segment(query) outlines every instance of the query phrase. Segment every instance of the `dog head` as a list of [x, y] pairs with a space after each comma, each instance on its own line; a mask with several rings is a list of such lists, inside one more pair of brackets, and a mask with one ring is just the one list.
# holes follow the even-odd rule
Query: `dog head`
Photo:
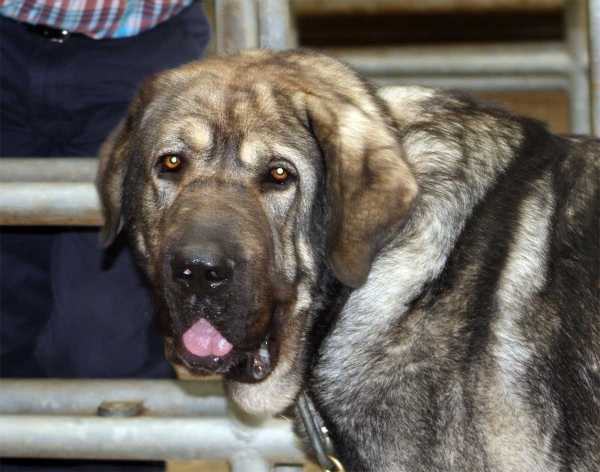
[[243, 408], [254, 413], [278, 412], [293, 402], [300, 389], [306, 362], [305, 337], [327, 291], [327, 281], [335, 278], [351, 289], [364, 285], [374, 258], [398, 231], [418, 189], [385, 107], [368, 85], [343, 63], [327, 56], [304, 52], [251, 52], [199, 62], [157, 76], [144, 83], [124, 120], [102, 148], [97, 182], [104, 211], [103, 243], [108, 246], [123, 225], [152, 287], [166, 339], [167, 358], [191, 373], [225, 373], [229, 394]]

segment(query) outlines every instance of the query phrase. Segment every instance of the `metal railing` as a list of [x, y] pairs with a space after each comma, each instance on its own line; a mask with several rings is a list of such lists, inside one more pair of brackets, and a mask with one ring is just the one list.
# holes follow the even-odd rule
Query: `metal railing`
[[566, 0], [565, 7], [565, 20], [567, 47], [570, 58], [570, 66], [566, 72], [570, 78], [568, 91], [570, 103], [570, 112], [571, 132], [581, 134], [591, 134], [590, 84], [589, 67], [588, 26], [587, 20], [588, 14], [588, 2], [581, 0]]
[[232, 53], [248, 49], [252, 49], [260, 47], [276, 50], [286, 49], [295, 45], [295, 38], [290, 11], [290, 2], [286, 0], [216, 0], [216, 35], [217, 51], [221, 53]]
[[[426, 86], [477, 91], [524, 91], [569, 90], [572, 81], [566, 71], [570, 70], [571, 60], [563, 44], [556, 42], [542, 43], [527, 43], [515, 45], [495, 45], [427, 46], [416, 49], [403, 47], [389, 48], [366, 48], [347, 50], [330, 50], [335, 54], [341, 55], [349, 63], [381, 85], [406, 85], [418, 83]], [[573, 127], [581, 127], [581, 122], [573, 123]], [[579, 112], [578, 116], [583, 116], [584, 110]]]
[[[593, 18], [597, 0], [565, 0], [565, 42], [527, 43], [492, 46], [462, 46], [347, 49], [343, 50], [327, 49], [345, 59], [362, 73], [383, 84], [420, 84], [435, 87], [477, 90], [515, 91], [554, 90], [568, 92], [571, 132], [585, 134], [591, 133], [590, 79], [590, 63], [588, 51], [588, 16], [593, 20], [590, 29], [595, 49], [598, 45], [597, 18]], [[296, 45], [289, 0], [216, 0], [216, 13], [217, 51], [226, 53], [259, 47], [265, 47], [277, 50]]]
[[99, 208], [99, 201], [93, 182], [98, 166], [98, 160], [93, 158], [3, 158], [0, 161], [0, 224], [25, 226], [42, 225], [98, 226], [102, 224], [102, 218]]
[[[419, 83], [426, 86], [477, 91], [529, 91], [554, 90], [567, 92], [569, 99], [571, 132], [585, 134], [591, 133], [591, 120], [587, 13], [588, 3], [584, 0], [565, 0], [565, 42], [522, 43], [509, 45], [431, 46], [387, 48], [365, 48], [348, 50], [334, 49], [328, 50], [339, 55], [366, 75], [385, 85]], [[590, 0], [590, 17], [597, 11], [597, 0]], [[595, 48], [600, 40], [599, 35], [595, 33], [591, 38]], [[597, 16], [592, 23], [591, 31], [598, 31]]]
[[[160, 460], [165, 459], [223, 461], [230, 463], [233, 471], [301, 470], [306, 458], [299, 443], [292, 430], [292, 422], [284, 418], [258, 418], [247, 415], [226, 402], [220, 380], [207, 380], [200, 382], [153, 380], [10, 380], [3, 379], [0, 390], [0, 450], [3, 457], [81, 459]], [[141, 405], [131, 416], [123, 415], [121, 405]], [[98, 413], [101, 405], [102, 416]]]

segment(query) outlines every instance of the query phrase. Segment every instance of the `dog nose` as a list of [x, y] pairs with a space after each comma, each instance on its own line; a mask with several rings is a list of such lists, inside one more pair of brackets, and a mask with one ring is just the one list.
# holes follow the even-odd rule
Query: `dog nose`
[[234, 261], [224, 255], [222, 251], [215, 245], [211, 244], [207, 245], [182, 247], [173, 254], [171, 261], [172, 274], [174, 278], [182, 282], [184, 287], [197, 294], [211, 294], [219, 289], [223, 289], [227, 287], [233, 276], [234, 270]]

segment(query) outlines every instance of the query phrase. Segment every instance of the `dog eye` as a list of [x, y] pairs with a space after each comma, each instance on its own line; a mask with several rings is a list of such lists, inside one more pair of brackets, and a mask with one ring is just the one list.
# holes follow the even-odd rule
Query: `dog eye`
[[178, 156], [169, 154], [162, 156], [159, 160], [159, 167], [161, 172], [170, 172], [176, 170], [181, 164], [181, 158]]
[[270, 175], [273, 181], [279, 183], [283, 183], [287, 181], [290, 177], [290, 175], [286, 169], [282, 167], [278, 166], [279, 167], [275, 167], [270, 171]]
[[180, 166], [181, 161], [179, 157], [174, 155], [168, 155], [163, 157], [163, 166], [166, 168], [164, 169], [173, 170]]

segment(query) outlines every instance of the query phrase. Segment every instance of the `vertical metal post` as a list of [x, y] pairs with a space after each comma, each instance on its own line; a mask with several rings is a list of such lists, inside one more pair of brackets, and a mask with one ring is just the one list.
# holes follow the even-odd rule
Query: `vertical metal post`
[[217, 0], [215, 5], [217, 53], [233, 53], [248, 49], [253, 49], [258, 47], [258, 16], [256, 0]]
[[570, 110], [571, 132], [579, 134], [589, 134], [591, 129], [590, 124], [590, 101], [589, 60], [587, 38], [587, 4], [585, 0], [566, 0], [565, 20], [567, 44], [571, 59], [570, 82]]
[[592, 63], [591, 68], [592, 102], [593, 116], [594, 134], [600, 138], [600, 0], [589, 0], [589, 32], [590, 48]]
[[291, 31], [290, 0], [258, 0], [259, 14], [260, 47], [275, 50], [284, 50], [292, 45]]
[[244, 451], [232, 457], [229, 461], [231, 468], [231, 472], [246, 472], [250, 471], [255, 472], [271, 472], [272, 468], [271, 464], [263, 459], [259, 454], [253, 454], [252, 451]]

